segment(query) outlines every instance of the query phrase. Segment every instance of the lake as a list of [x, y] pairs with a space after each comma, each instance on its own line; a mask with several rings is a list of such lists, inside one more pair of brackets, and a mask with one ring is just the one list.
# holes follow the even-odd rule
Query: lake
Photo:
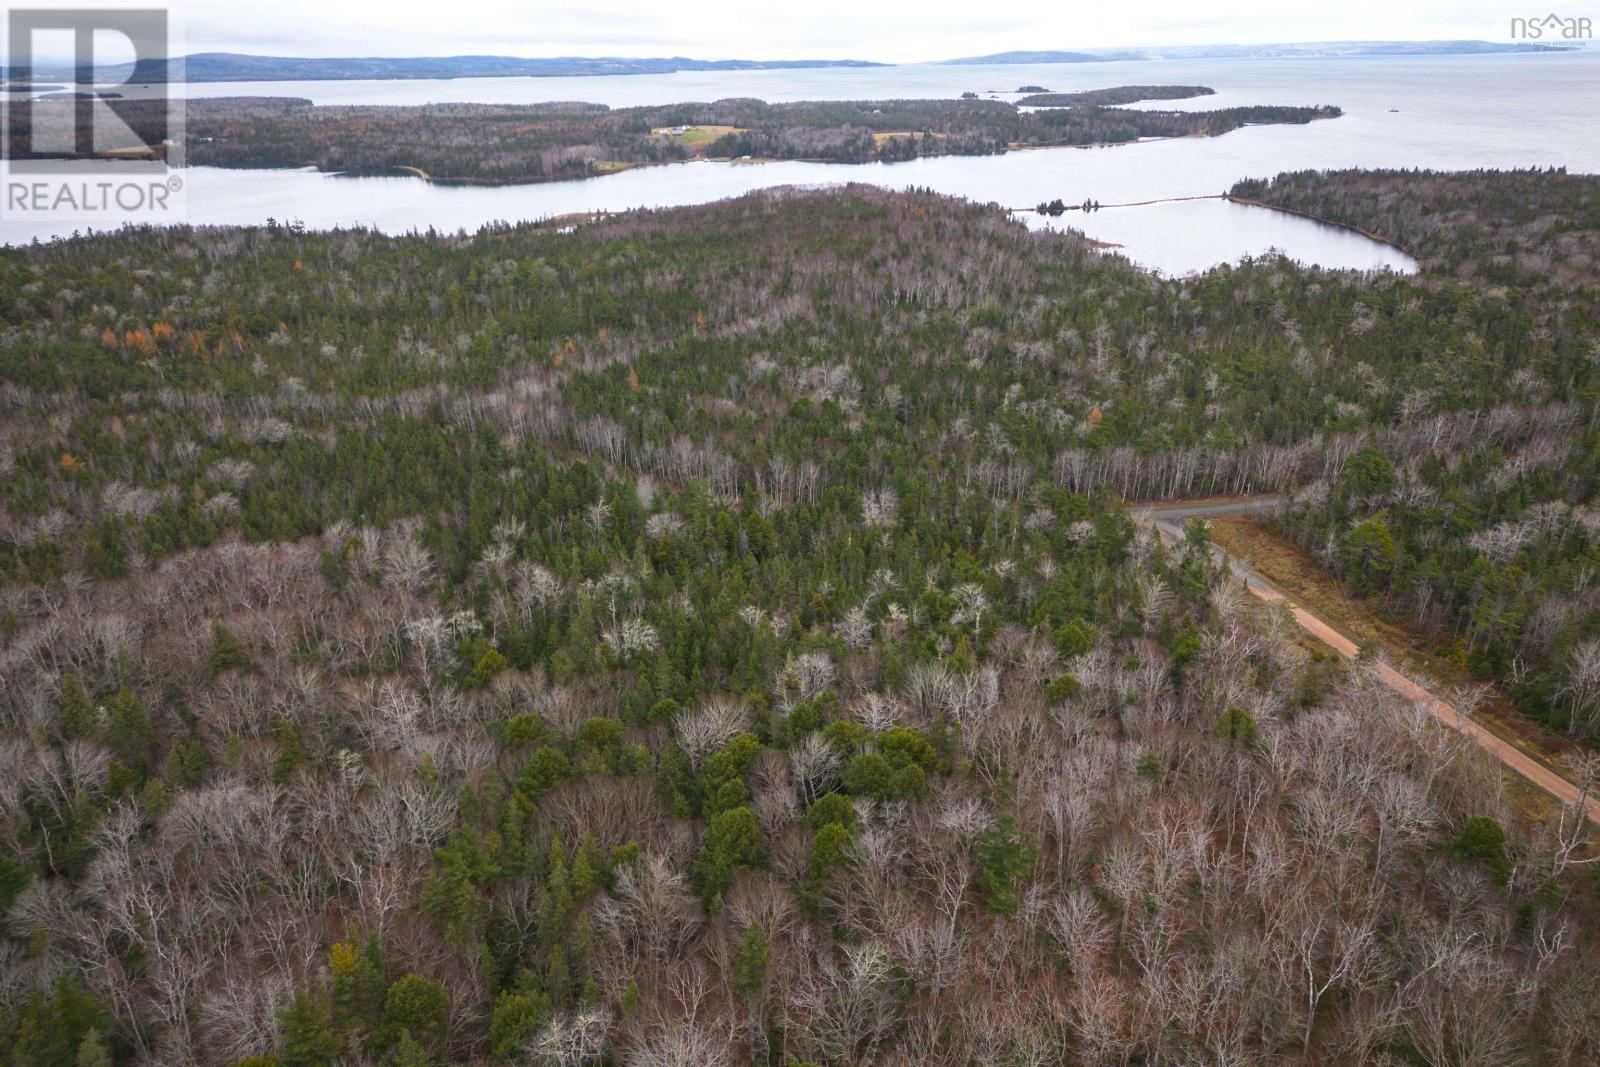
[[[856, 181], [897, 188], [916, 186], [1019, 209], [1058, 197], [1070, 204], [1091, 198], [1106, 204], [1221, 193], [1239, 179], [1298, 169], [1360, 166], [1455, 168], [1553, 166], [1600, 173], [1600, 138], [1593, 123], [1594, 89], [1600, 82], [1600, 52], [1583, 54], [1142, 62], [1009, 66], [928, 65], [589, 77], [340, 82], [203, 83], [180, 87], [188, 96], [293, 95], [324, 103], [525, 102], [574, 98], [619, 106], [735, 96], [780, 100], [951, 96], [1035, 84], [1062, 91], [1130, 83], [1198, 83], [1217, 88], [1216, 96], [1142, 106], [1205, 109], [1243, 104], [1338, 104], [1345, 116], [1306, 125], [1250, 127], [1215, 138], [1183, 138], [1112, 147], [1030, 150], [989, 157], [941, 157], [894, 164], [740, 163], [700, 162], [641, 168], [583, 181], [487, 188], [433, 186], [417, 178], [348, 178], [303, 171], [250, 171], [191, 168], [185, 172], [189, 222], [239, 224], [292, 219], [316, 228], [365, 225], [389, 232], [472, 229], [492, 221], [536, 219], [559, 214], [696, 203], [777, 185], [814, 185]], [[1066, 225], [1117, 246], [1134, 261], [1173, 276], [1277, 248], [1302, 261], [1333, 267], [1411, 269], [1404, 254], [1351, 233], [1275, 212], [1210, 200], [1069, 214], [1056, 221], [1021, 215], [1031, 226]], [[0, 223], [8, 243], [66, 235], [75, 227]]]

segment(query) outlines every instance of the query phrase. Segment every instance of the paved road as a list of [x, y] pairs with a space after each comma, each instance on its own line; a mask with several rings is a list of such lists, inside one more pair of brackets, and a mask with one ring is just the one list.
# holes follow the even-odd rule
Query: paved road
[[[1426, 707], [1441, 723], [1463, 734], [1511, 770], [1567, 806], [1578, 803], [1582, 792], [1569, 780], [1505, 740], [1489, 732], [1417, 682], [1386, 663], [1375, 666], [1376, 677], [1395, 692]], [[1128, 506], [1137, 522], [1152, 525], [1168, 543], [1183, 539], [1185, 523], [1191, 519], [1266, 513], [1278, 506], [1277, 496], [1256, 496], [1213, 500], [1201, 500]], [[1249, 566], [1213, 545], [1211, 550], [1247, 588], [1249, 592], [1265, 602], [1285, 605], [1300, 628], [1348, 659], [1355, 659], [1359, 651], [1357, 644], [1330, 624], [1298, 605]], [[1589, 797], [1585, 806], [1590, 819], [1600, 823], [1600, 799]]]

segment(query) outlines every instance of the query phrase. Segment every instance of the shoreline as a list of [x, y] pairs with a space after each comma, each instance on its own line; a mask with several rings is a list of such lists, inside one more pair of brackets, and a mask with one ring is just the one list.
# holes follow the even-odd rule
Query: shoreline
[[[639, 168], [705, 162], [741, 165], [791, 162], [845, 166], [891, 165], [941, 158], [980, 158], [1004, 156], [1013, 152], [1106, 149], [1180, 140], [1220, 137], [1233, 130], [1220, 133], [1192, 133], [1118, 141], [1101, 141], [1076, 144], [1039, 144], [1009, 141], [1003, 150], [991, 152], [955, 152], [920, 155], [904, 160], [854, 160], [808, 157], [716, 157], [697, 155], [681, 160], [616, 161], [615, 165], [599, 173], [564, 177], [527, 176], [507, 177], [484, 177], [435, 175], [418, 166], [402, 164], [359, 170], [324, 170], [311, 160], [303, 164], [322, 174], [338, 177], [416, 177], [431, 184], [486, 187], [544, 184], [597, 179]], [[217, 168], [236, 170], [273, 170], [294, 168], [233, 166]], [[1127, 204], [1100, 205], [1104, 207], [1141, 206], [1166, 201], [1153, 200]], [[1167, 199], [1210, 199], [1227, 198], [1229, 193]], [[216, 167], [216, 164], [198, 163], [192, 165]]]
[[1236, 204], [1263, 208], [1288, 214], [1334, 228], [1351, 232], [1401, 252], [1417, 262], [1420, 272], [1423, 262], [1421, 257], [1415, 252], [1394, 240], [1357, 226], [1330, 220], [1302, 210], [1272, 204], [1252, 198], [1237, 196], [1231, 193], [1221, 194], [1220, 198]]

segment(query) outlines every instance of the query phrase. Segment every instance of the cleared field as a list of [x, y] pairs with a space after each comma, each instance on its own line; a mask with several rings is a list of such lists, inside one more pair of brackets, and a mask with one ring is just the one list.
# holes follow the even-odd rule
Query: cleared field
[[699, 145], [708, 144], [727, 134], [742, 132], [740, 127], [729, 125], [698, 125], [690, 127], [683, 132], [676, 132], [677, 127], [664, 127], [651, 130], [653, 135], [667, 137], [686, 145]]
[[936, 139], [944, 138], [944, 134], [936, 132], [928, 133], [917, 131], [888, 131], [873, 133], [874, 146], [879, 148], [888, 141], [898, 139], [911, 139], [915, 140], [930, 136]]

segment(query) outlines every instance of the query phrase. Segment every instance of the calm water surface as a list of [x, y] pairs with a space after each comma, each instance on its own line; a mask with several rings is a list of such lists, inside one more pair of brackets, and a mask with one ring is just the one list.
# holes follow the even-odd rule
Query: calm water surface
[[[1600, 52], [1583, 54], [1112, 63], [983, 67], [942, 66], [688, 73], [638, 76], [289, 83], [206, 83], [181, 87], [190, 96], [293, 95], [325, 103], [523, 102], [578, 98], [617, 106], [736, 96], [781, 100], [951, 96], [1037, 84], [1060, 91], [1129, 83], [1198, 83], [1218, 89], [1215, 96], [1144, 106], [1201, 109], [1247, 104], [1338, 104], [1345, 117], [1299, 126], [1254, 126], [1219, 137], [1157, 141], [1111, 148], [1034, 150], [992, 157], [946, 157], [889, 165], [693, 163], [643, 168], [585, 181], [493, 188], [441, 188], [414, 178], [346, 178], [301, 171], [188, 170], [188, 218], [195, 223], [259, 224], [270, 216], [318, 228], [364, 225], [390, 232], [472, 229], [491, 221], [535, 219], [563, 213], [697, 203], [776, 185], [863, 182], [894, 188], [916, 187], [1021, 208], [1058, 197], [1072, 204], [1091, 197], [1105, 204], [1219, 193], [1241, 178], [1307, 168], [1401, 166], [1447, 169], [1559, 165], [1575, 171], [1600, 172], [1600, 136], [1592, 116], [1600, 74]], [[1404, 255], [1364, 238], [1290, 216], [1213, 201], [1070, 214], [1053, 221], [1023, 215], [1030, 225], [1067, 225], [1122, 247], [1123, 254], [1162, 273], [1181, 274], [1277, 248], [1301, 260], [1333, 267], [1410, 269]], [[74, 227], [0, 223], [9, 243], [65, 235]]]

